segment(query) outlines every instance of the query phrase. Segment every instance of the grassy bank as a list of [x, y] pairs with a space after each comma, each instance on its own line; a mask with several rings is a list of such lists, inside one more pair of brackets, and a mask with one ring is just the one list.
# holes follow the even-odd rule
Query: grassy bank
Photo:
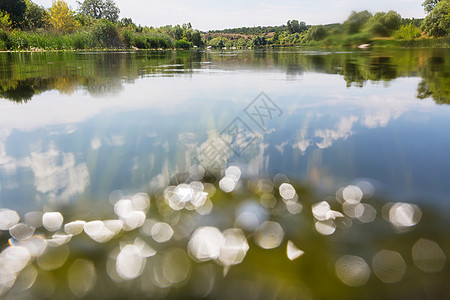
[[446, 48], [450, 47], [450, 37], [446, 37], [442, 38], [422, 38], [406, 40], [398, 39], [376, 39], [371, 42], [372, 46], [376, 47], [391, 48]]
[[4, 51], [19, 50], [69, 50], [92, 49], [132, 49], [168, 49], [175, 48], [188, 49], [193, 47], [193, 43], [182, 40], [172, 40], [169, 35], [158, 33], [144, 33], [134, 32], [130, 30], [124, 30], [118, 31], [113, 27], [99, 28], [96, 27], [64, 35], [48, 31], [22, 31], [18, 30], [10, 31], [0, 30], [0, 50]]

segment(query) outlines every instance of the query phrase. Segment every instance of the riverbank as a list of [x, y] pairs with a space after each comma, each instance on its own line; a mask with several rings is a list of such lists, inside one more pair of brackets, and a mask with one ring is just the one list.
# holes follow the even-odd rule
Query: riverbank
[[[45, 49], [36, 47], [31, 47], [24, 49], [18, 49], [0, 50], [0, 53], [12, 53], [21, 52], [25, 53], [48, 52], [84, 52], [88, 51], [97, 52], [121, 52], [154, 51], [190, 50], [188, 49], [199, 50], [212, 49], [229, 50], [258, 49], [290, 48], [292, 47], [309, 49], [313, 48], [318, 49], [350, 49], [361, 48], [359, 44], [350, 45], [346, 46], [323, 43], [315, 43], [311, 44], [302, 44], [280, 45], [270, 45], [254, 47], [233, 47], [211, 48], [204, 47], [194, 48], [190, 47], [170, 48], [139, 48], [135, 47], [129, 48], [69, 48], [66, 49], [50, 48]], [[376, 48], [450, 48], [450, 38], [422, 38], [418, 39], [407, 40], [385, 39], [374, 39], [363, 44], [366, 45], [365, 49]]]

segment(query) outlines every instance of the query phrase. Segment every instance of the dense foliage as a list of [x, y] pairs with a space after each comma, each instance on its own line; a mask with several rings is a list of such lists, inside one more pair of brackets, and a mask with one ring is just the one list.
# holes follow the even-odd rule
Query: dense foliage
[[[165, 49], [172, 48], [187, 49], [195, 47], [232, 48], [266, 47], [298, 45], [303, 46], [338, 47], [354, 47], [362, 44], [395, 45], [394, 41], [414, 41], [414, 45], [448, 45], [450, 30], [450, 0], [427, 0], [422, 4], [427, 14], [424, 20], [403, 18], [395, 11], [372, 13], [366, 10], [358, 12], [353, 11], [342, 24], [310, 25], [298, 20], [288, 20], [284, 26], [246, 27], [211, 31], [204, 33], [194, 29], [190, 23], [173, 26], [169, 25], [158, 28], [136, 25], [131, 18], [126, 17], [119, 19], [120, 10], [113, 0], [85, 0], [78, 3], [78, 10], [72, 10], [64, 0], [53, 0], [51, 8], [47, 9], [34, 3], [30, 0], [0, 0], [0, 50], [43, 49], [76, 49], [99, 48]], [[445, 37], [436, 42], [435, 37]]]
[[[432, 1], [428, 0], [423, 3], [429, 3], [426, 5], [424, 4], [425, 9], [430, 10], [428, 15], [424, 20], [423, 25], [423, 29], [427, 34], [431, 36], [438, 37], [446, 36], [450, 35], [450, 0], [442, 0], [438, 2], [437, 0]], [[429, 4], [432, 3], [433, 5]]]

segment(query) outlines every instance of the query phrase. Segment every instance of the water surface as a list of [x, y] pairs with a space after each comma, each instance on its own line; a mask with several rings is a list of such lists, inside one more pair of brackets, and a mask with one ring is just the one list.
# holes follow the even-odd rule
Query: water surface
[[[450, 51], [446, 49], [424, 49], [349, 51], [308, 51], [295, 48], [283, 50], [118, 52], [0, 53], [0, 207], [17, 210], [21, 215], [31, 211], [62, 210], [73, 219], [92, 219], [111, 215], [111, 202], [119, 192], [124, 195], [145, 192], [152, 196], [171, 184], [175, 185], [188, 178], [190, 168], [200, 165], [207, 169], [208, 180], [217, 185], [226, 167], [232, 165], [240, 167], [243, 179], [257, 182], [262, 178], [273, 179], [276, 174], [284, 174], [296, 187], [301, 201], [303, 191], [311, 203], [322, 201], [342, 187], [367, 181], [375, 190], [373, 204], [381, 218], [381, 206], [387, 202], [408, 202], [430, 210], [431, 220], [421, 220], [434, 229], [433, 219], [445, 218], [450, 206], [450, 187], [448, 178], [450, 143]], [[234, 195], [233, 209], [216, 202], [211, 216], [224, 219], [233, 218], [229, 213], [247, 199], [260, 197], [256, 195]], [[313, 285], [328, 282], [316, 273], [299, 295], [329, 297]], [[424, 230], [429, 235], [409, 236], [408, 254], [416, 236], [436, 239], [449, 248], [448, 234], [439, 234], [431, 229]], [[250, 256], [242, 274], [257, 271], [265, 256]], [[289, 220], [280, 222], [293, 239], [302, 239], [294, 229], [299, 224]], [[380, 282], [373, 279], [369, 289], [393, 298], [399, 291], [397, 286], [384, 294], [378, 289]], [[214, 222], [207, 216], [193, 223], [221, 227], [233, 221]], [[333, 288], [338, 298], [359, 295], [338, 286]], [[333, 246], [327, 255], [331, 262], [340, 251]], [[440, 285], [429, 288], [439, 294], [446, 290]], [[345, 239], [343, 249], [351, 249], [352, 242]], [[377, 252], [366, 249], [360, 251], [370, 256]], [[367, 235], [377, 241], [377, 234], [373, 232]], [[414, 279], [401, 287], [414, 286]], [[10, 236], [5, 232], [1, 238], [6, 241]], [[398, 243], [397, 252], [406, 245]], [[218, 281], [216, 291], [224, 287]], [[305, 202], [304, 211], [311, 211]], [[392, 236], [382, 233], [389, 241]], [[160, 283], [161, 290], [169, 288]]]

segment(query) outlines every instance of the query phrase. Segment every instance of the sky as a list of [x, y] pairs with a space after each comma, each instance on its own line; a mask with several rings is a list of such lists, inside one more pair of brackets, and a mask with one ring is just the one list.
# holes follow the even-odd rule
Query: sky
[[[157, 27], [167, 25], [173, 25], [191, 22], [192, 26], [203, 31], [230, 28], [275, 25], [285, 24], [288, 20], [295, 19], [311, 25], [343, 22], [348, 16], [352, 10], [358, 11], [365, 10], [372, 12], [395, 10], [405, 17], [423, 18], [425, 14], [421, 5], [422, 0], [334, 0], [235, 0], [219, 1], [197, 0], [114, 0], [121, 10], [120, 17], [131, 17], [134, 23], [142, 25]], [[32, 0], [36, 3], [47, 7], [51, 7], [51, 0]], [[77, 0], [66, 0], [73, 10], [78, 8]]]

